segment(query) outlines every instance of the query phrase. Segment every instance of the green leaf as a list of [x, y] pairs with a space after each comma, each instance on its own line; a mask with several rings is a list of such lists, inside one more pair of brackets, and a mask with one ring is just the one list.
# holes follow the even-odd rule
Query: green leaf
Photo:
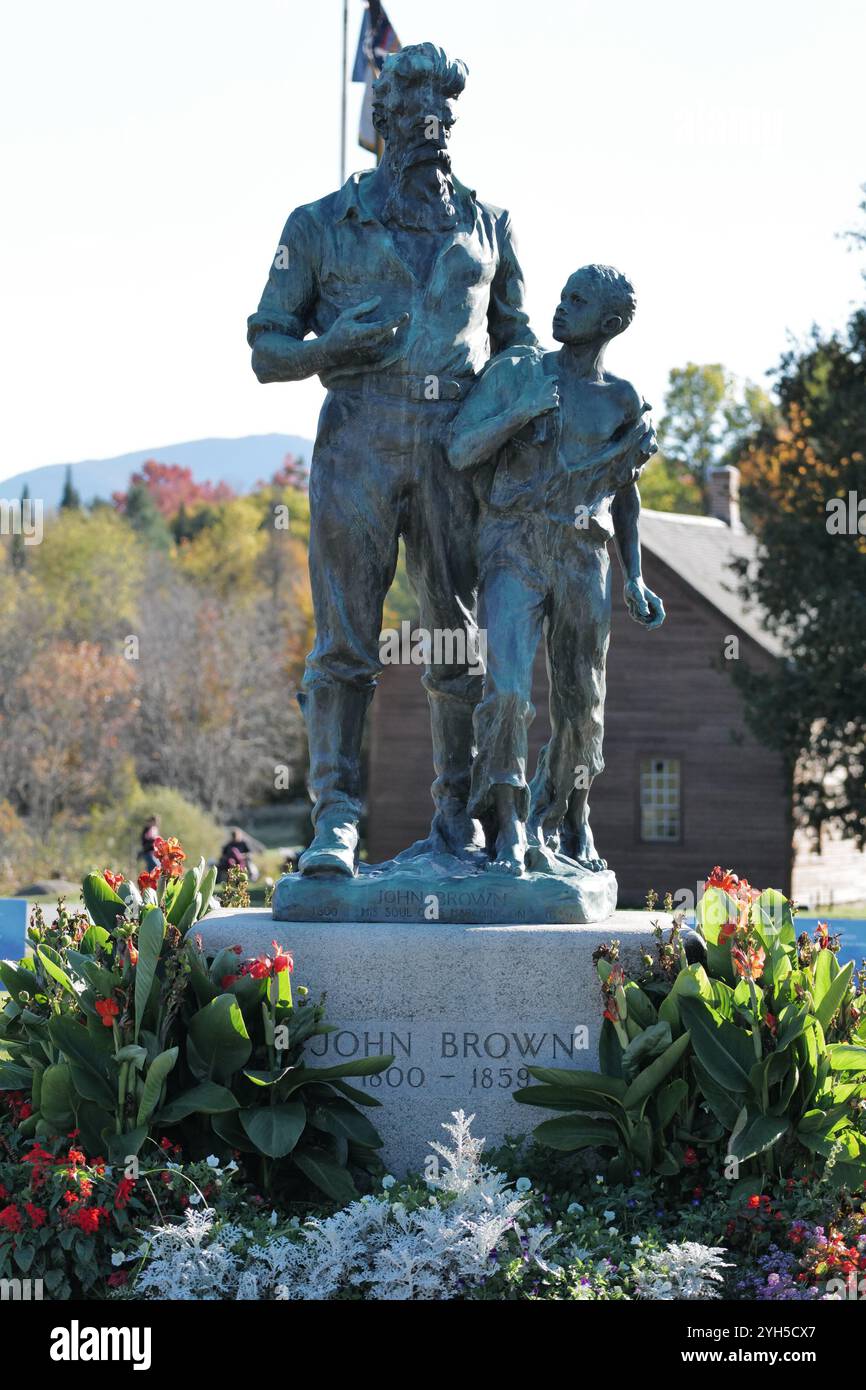
[[214, 1115], [237, 1110], [239, 1103], [228, 1088], [206, 1080], [171, 1101], [160, 1110], [155, 1117], [154, 1122], [156, 1126], [174, 1124], [192, 1114], [203, 1114]]
[[125, 1167], [128, 1160], [136, 1156], [139, 1152], [148, 1135], [148, 1128], [145, 1124], [130, 1131], [119, 1134], [111, 1134], [106, 1136], [109, 1162], [113, 1165], [120, 1167]]
[[687, 1051], [690, 1041], [690, 1035], [687, 1031], [678, 1038], [658, 1057], [639, 1073], [628, 1089], [622, 1103], [625, 1109], [630, 1112], [637, 1112]]
[[32, 1075], [31, 1069], [9, 1062], [0, 1062], [0, 1091], [8, 1091], [27, 1090], [31, 1087]]
[[359, 1195], [349, 1172], [324, 1150], [309, 1148], [297, 1149], [292, 1155], [294, 1164], [314, 1185], [332, 1200], [341, 1204], [347, 1204]]
[[336, 1137], [343, 1137], [351, 1142], [375, 1149], [381, 1147], [383, 1142], [374, 1126], [347, 1100], [335, 1099], [323, 1105], [316, 1107], [310, 1118], [314, 1127]]
[[[123, 915], [127, 905], [108, 884], [101, 874], [91, 873], [84, 880], [82, 894], [87, 911], [95, 924], [110, 933], [116, 929], [116, 918]], [[92, 954], [90, 947], [84, 947], [85, 953]]]
[[302, 1086], [312, 1083], [329, 1081], [349, 1076], [362, 1076], [376, 1074], [392, 1065], [394, 1061], [393, 1055], [352, 1059], [331, 1067], [315, 1068], [295, 1067], [287, 1081], [282, 1084], [281, 1091], [282, 1095], [287, 1096]]
[[643, 1067], [660, 1055], [671, 1045], [672, 1039], [671, 1027], [668, 1022], [660, 1021], [638, 1033], [625, 1049], [622, 1058], [622, 1067], [623, 1077], [626, 1082], [631, 1083]]
[[255, 1106], [240, 1111], [239, 1116], [243, 1129], [258, 1151], [272, 1158], [282, 1158], [293, 1150], [306, 1125], [306, 1108], [302, 1102], [284, 1104]]
[[787, 1117], [767, 1115], [749, 1110], [744, 1126], [729, 1143], [728, 1150], [731, 1156], [743, 1161], [769, 1149], [790, 1130], [791, 1126]]
[[588, 1147], [620, 1148], [620, 1133], [613, 1121], [604, 1119], [594, 1119], [577, 1115], [569, 1115], [543, 1121], [533, 1132], [536, 1139], [554, 1149], [569, 1152]]
[[662, 1131], [666, 1129], [684, 1100], [688, 1097], [689, 1091], [688, 1083], [683, 1078], [677, 1078], [661, 1089], [656, 1100], [656, 1109], [659, 1127]]
[[755, 1060], [754, 1052], [747, 1034], [731, 1022], [720, 1017], [703, 999], [684, 998], [681, 1004], [682, 1014], [690, 1029], [694, 1051], [701, 1064], [719, 1085], [726, 1089], [742, 1093], [750, 1092], [749, 1072]]
[[849, 1071], [866, 1072], [866, 1046], [857, 1046], [845, 1044], [831, 1044], [826, 1049], [826, 1054], [832, 1071]]
[[75, 1095], [70, 1068], [67, 1063], [58, 1063], [48, 1067], [43, 1075], [40, 1100], [40, 1110], [43, 1117], [52, 1125], [61, 1126], [67, 1125], [71, 1121], [74, 1109]]
[[588, 1070], [575, 1070], [541, 1067], [528, 1067], [528, 1073], [536, 1079], [548, 1085], [567, 1091], [571, 1088], [584, 1093], [590, 1093], [620, 1101], [628, 1090], [624, 1080]]
[[174, 1047], [159, 1054], [150, 1065], [147, 1072], [137, 1115], [137, 1125], [146, 1124], [158, 1104], [165, 1079], [174, 1067], [178, 1054], [178, 1048]]
[[167, 921], [174, 925], [178, 925], [182, 920], [187, 910], [193, 903], [198, 888], [199, 876], [195, 868], [190, 868], [184, 873], [180, 886], [173, 899], [167, 914]]
[[328, 1085], [356, 1104], [368, 1107], [381, 1107], [382, 1102], [375, 1096], [338, 1079], [334, 1079]]
[[144, 1017], [159, 959], [165, 933], [165, 918], [159, 908], [151, 908], [143, 914], [138, 933], [138, 959], [135, 969], [135, 1019], [134, 1038], [137, 1042], [140, 1029], [144, 1021]]
[[64, 1055], [66, 1059], [77, 1064], [101, 1080], [112, 1081], [116, 1074], [116, 1067], [103, 1047], [98, 1044], [88, 1029], [75, 1022], [72, 1016], [67, 1014], [54, 1017], [48, 1024], [48, 1030], [51, 1041]]
[[50, 947], [37, 947], [36, 954], [47, 974], [62, 986], [66, 991], [75, 996], [76, 992], [71, 980], [61, 965], [59, 954]]
[[[825, 1032], [829, 1027], [832, 1019], [842, 1004], [849, 988], [854, 969], [854, 962], [850, 961], [831, 981], [814, 1010], [815, 1015]], [[827, 955], [833, 954], [825, 950], [820, 954]]]
[[[199, 1080], [227, 1081], [248, 1062], [253, 1048], [237, 1001], [231, 994], [221, 994], [196, 1013], [189, 1024], [187, 1039], [187, 1059], [194, 1074]], [[341, 1074], [342, 1069], [337, 1068], [335, 1074]]]

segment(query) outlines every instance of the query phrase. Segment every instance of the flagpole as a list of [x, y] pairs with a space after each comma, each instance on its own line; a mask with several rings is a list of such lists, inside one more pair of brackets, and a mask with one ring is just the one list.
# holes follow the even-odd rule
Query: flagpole
[[342, 71], [341, 106], [340, 161], [340, 187], [345, 183], [346, 175], [346, 132], [347, 110], [347, 62], [348, 0], [343, 0], [342, 39]]

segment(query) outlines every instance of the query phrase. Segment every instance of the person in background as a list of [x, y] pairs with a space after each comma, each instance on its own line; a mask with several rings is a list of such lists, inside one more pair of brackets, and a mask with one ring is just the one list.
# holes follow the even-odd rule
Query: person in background
[[152, 871], [157, 865], [158, 861], [154, 849], [155, 841], [160, 838], [160, 834], [157, 816], [151, 815], [146, 819], [141, 835], [141, 846], [138, 857], [144, 859], [146, 872]]
[[250, 867], [250, 845], [236, 826], [231, 832], [229, 839], [222, 849], [218, 865], [218, 879], [221, 881], [226, 878], [231, 868], [240, 868], [248, 872]]

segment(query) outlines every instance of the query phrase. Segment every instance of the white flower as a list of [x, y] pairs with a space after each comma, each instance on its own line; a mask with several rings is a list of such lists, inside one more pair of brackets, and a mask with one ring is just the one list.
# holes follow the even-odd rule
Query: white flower
[[392, 1175], [388, 1174], [382, 1178], [381, 1186], [387, 1192], [396, 1185], [396, 1178]]
[[272, 1227], [276, 1227], [278, 1220], [278, 1214], [275, 1208], [270, 1214], [269, 1223]]
[[584, 1213], [585, 1209], [583, 1205], [578, 1202], [572, 1202], [567, 1209], [567, 1214], [572, 1215], [580, 1215]]
[[609, 1223], [613, 1221], [616, 1215], [615, 1211], [611, 1210], [605, 1210], [603, 1214], [605, 1221]]
[[189, 1199], [190, 1205], [196, 1206], [200, 1203], [202, 1199], [201, 1194], [197, 1192], [190, 1193]]
[[527, 1177], [519, 1177], [515, 1184], [515, 1188], [518, 1193], [524, 1194], [532, 1189], [532, 1181]]
[[608, 1235], [614, 1237], [619, 1235], [619, 1231], [617, 1227], [610, 1226], [608, 1230]]
[[220, 1161], [216, 1155], [211, 1155], [206, 1158], [206, 1162], [208, 1166], [219, 1171], [220, 1165]]
[[234, 1172], [238, 1171], [238, 1164], [233, 1158], [226, 1166], [225, 1171], [230, 1172]]
[[641, 1238], [637, 1234], [631, 1238], [630, 1243], [633, 1246], [638, 1247], [642, 1247], [642, 1242]]
[[597, 1184], [603, 1185], [605, 1181], [604, 1176], [600, 1174], [597, 1174], [595, 1180]]
[[647, 1268], [637, 1275], [637, 1296], [642, 1299], [663, 1300], [699, 1300], [721, 1297], [717, 1285], [723, 1282], [722, 1269], [735, 1267], [719, 1258], [727, 1251], [721, 1247], [709, 1247], [693, 1241], [679, 1244], [670, 1243], [663, 1251], [654, 1252], [648, 1257]]
[[125, 1263], [127, 1257], [123, 1251], [113, 1251], [111, 1257], [111, 1263], [113, 1267], [118, 1267]]

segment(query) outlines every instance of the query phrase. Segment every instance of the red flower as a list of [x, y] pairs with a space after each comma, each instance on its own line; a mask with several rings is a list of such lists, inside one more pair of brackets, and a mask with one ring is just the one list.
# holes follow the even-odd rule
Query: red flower
[[814, 938], [820, 949], [829, 949], [829, 931], [828, 924], [824, 922], [818, 922], [817, 924]]
[[115, 873], [107, 868], [103, 870], [103, 878], [112, 890], [116, 891], [119, 886], [124, 880], [123, 874], [119, 873]]
[[122, 1270], [118, 1270], [109, 1275], [106, 1281], [109, 1287], [119, 1287], [125, 1285], [128, 1281], [129, 1276], [127, 1271]]
[[293, 956], [283, 948], [279, 946], [277, 942], [273, 940], [272, 948], [275, 953], [273, 959], [273, 973], [278, 974], [288, 970], [289, 974], [293, 972]]
[[267, 978], [270, 972], [270, 961], [268, 957], [252, 960], [246, 963], [242, 969], [242, 973], [248, 975], [257, 980]]
[[68, 1224], [76, 1226], [87, 1234], [96, 1234], [101, 1220], [107, 1221], [108, 1213], [104, 1207], [94, 1206], [96, 1207], [81, 1207], [74, 1211], [69, 1213], [67, 1217]]
[[157, 838], [153, 845], [153, 850], [160, 863], [161, 870], [168, 877], [179, 877], [182, 872], [182, 864], [186, 857], [176, 836], [165, 839]]
[[220, 982], [222, 990], [227, 990], [231, 985], [235, 984], [240, 977], [236, 974], [229, 974], [222, 977]]
[[764, 1021], [771, 1033], [775, 1036], [777, 1029], [777, 1018], [771, 1012], [767, 1011], [764, 1016]]
[[731, 939], [736, 933], [738, 929], [738, 923], [729, 921], [724, 923], [720, 928], [719, 937], [720, 944], [723, 944]]
[[70, 1148], [67, 1160], [70, 1166], [74, 1169], [78, 1167], [86, 1165], [86, 1157], [82, 1150], [74, 1148]]
[[227, 948], [240, 957], [243, 953], [243, 948], [240, 944]]
[[135, 1186], [134, 1180], [130, 1178], [124, 1178], [119, 1183], [115, 1193], [114, 1202], [115, 1209], [122, 1210], [127, 1206]]
[[705, 883], [705, 889], [718, 888], [732, 894], [736, 893], [740, 881], [730, 868], [724, 872], [719, 865], [714, 867]]
[[161, 872], [159, 867], [157, 867], [148, 872], [143, 872], [139, 875], [137, 880], [139, 889], [143, 892], [148, 888], [156, 890], [158, 886]]
[[17, 1206], [13, 1204], [5, 1207], [0, 1213], [0, 1228], [4, 1229], [13, 1233], [19, 1233], [23, 1228], [23, 1218], [20, 1211]]
[[684, 1162], [686, 1166], [694, 1166], [698, 1160], [698, 1155], [696, 1150], [691, 1146], [687, 1146], [684, 1152]]
[[101, 1019], [103, 1026], [108, 1027], [112, 1027], [113, 1019], [119, 1015], [120, 1011], [118, 1004], [113, 999], [97, 999], [95, 1003], [95, 1008]]
[[129, 962], [134, 968], [137, 965], [139, 956], [138, 948], [130, 941], [128, 941], [126, 947], [127, 954]]
[[756, 1194], [749, 1197], [747, 1204], [748, 1208], [755, 1210], [759, 1208], [761, 1203], [761, 1198]]
[[25, 1210], [30, 1220], [33, 1227], [37, 1229], [45, 1225], [46, 1219], [46, 1211], [39, 1207], [28, 1201], [25, 1205]]

